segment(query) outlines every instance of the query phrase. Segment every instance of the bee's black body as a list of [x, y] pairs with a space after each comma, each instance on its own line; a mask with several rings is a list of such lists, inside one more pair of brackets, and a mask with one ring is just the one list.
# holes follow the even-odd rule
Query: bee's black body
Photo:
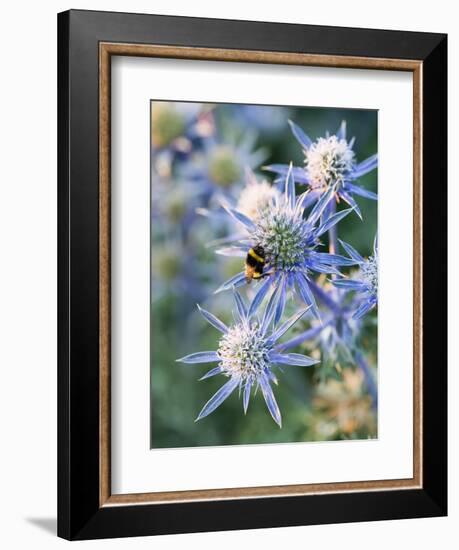
[[265, 254], [263, 248], [258, 245], [249, 250], [246, 257], [245, 268], [246, 279], [249, 284], [252, 279], [258, 279], [263, 277], [263, 270], [265, 262]]

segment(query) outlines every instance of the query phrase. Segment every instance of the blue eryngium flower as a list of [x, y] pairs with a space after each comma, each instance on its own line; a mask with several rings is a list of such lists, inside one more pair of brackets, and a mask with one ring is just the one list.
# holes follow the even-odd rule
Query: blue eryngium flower
[[304, 314], [308, 308], [302, 309], [279, 326], [273, 323], [276, 306], [275, 295], [271, 297], [261, 317], [251, 313], [240, 295], [234, 290], [236, 307], [234, 324], [228, 327], [212, 314], [198, 306], [203, 317], [222, 334], [220, 338], [217, 351], [204, 351], [185, 356], [177, 361], [190, 364], [203, 363], [218, 363], [218, 366], [206, 373], [201, 380], [220, 374], [227, 378], [226, 382], [203, 407], [196, 420], [206, 417], [225, 401], [237, 387], [242, 395], [244, 413], [247, 412], [252, 388], [255, 392], [260, 388], [270, 414], [277, 424], [281, 427], [281, 414], [271, 387], [271, 382], [278, 383], [273, 368], [277, 365], [293, 365], [307, 367], [319, 362], [305, 355], [294, 353], [281, 353], [278, 341]]
[[350, 245], [340, 240], [342, 246], [359, 267], [357, 274], [352, 278], [337, 278], [332, 281], [335, 286], [342, 289], [362, 293], [362, 300], [359, 306], [353, 315], [354, 319], [359, 319], [376, 306], [378, 299], [378, 255], [377, 240], [375, 237], [373, 251], [373, 255], [365, 259]]
[[[336, 134], [331, 135], [327, 132], [325, 137], [321, 137], [314, 141], [298, 126], [290, 120], [289, 123], [293, 134], [302, 147], [305, 159], [303, 167], [293, 167], [293, 173], [295, 181], [300, 184], [306, 185], [314, 192], [311, 196], [321, 194], [333, 186], [335, 190], [334, 196], [337, 202], [341, 199], [354, 208], [357, 214], [361, 217], [361, 213], [353, 195], [358, 195], [370, 199], [377, 200], [376, 194], [353, 183], [357, 179], [375, 169], [378, 161], [376, 153], [358, 164], [355, 159], [355, 154], [353, 150], [354, 138], [347, 142], [346, 137], [346, 121], [342, 122]], [[286, 164], [273, 164], [264, 168], [281, 175], [285, 175], [289, 168]]]
[[324, 374], [335, 366], [337, 362], [341, 364], [354, 364], [353, 354], [356, 349], [357, 340], [360, 332], [362, 321], [352, 318], [356, 308], [356, 303], [360, 304], [359, 300], [344, 300], [344, 292], [338, 288], [324, 287], [316, 283], [311, 283], [311, 289], [323, 307], [322, 322], [312, 319], [311, 328], [289, 340], [282, 345], [284, 350], [290, 349], [306, 341], [321, 349], [322, 364], [320, 371]]
[[[352, 211], [348, 208], [332, 214], [326, 207], [334, 192], [332, 186], [322, 195], [310, 212], [306, 219], [304, 215], [305, 206], [310, 190], [296, 198], [295, 184], [291, 165], [285, 179], [284, 192], [274, 196], [269, 206], [258, 212], [257, 216], [250, 218], [239, 210], [227, 208], [228, 213], [245, 228], [246, 235], [216, 252], [224, 255], [245, 257], [249, 249], [258, 246], [264, 250], [264, 281], [260, 284], [251, 306], [255, 312], [272, 285], [275, 289], [280, 288], [275, 320], [279, 322], [285, 303], [287, 290], [297, 288], [300, 297], [306, 305], [311, 306], [314, 313], [318, 316], [318, 310], [313, 295], [309, 288], [310, 272], [340, 274], [337, 267], [355, 265], [355, 260], [339, 255], [321, 252], [316, 249], [321, 245], [320, 237]], [[242, 271], [221, 285], [217, 292], [242, 285], [246, 280], [245, 271]]]
[[256, 169], [266, 158], [266, 150], [256, 147], [257, 134], [251, 132], [246, 132], [242, 139], [229, 138], [222, 142], [215, 137], [207, 139], [203, 144], [203, 150], [191, 155], [188, 163], [181, 167], [180, 173], [181, 177], [193, 183], [201, 192], [205, 196], [209, 198], [215, 194], [225, 197], [231, 197], [234, 192], [234, 187], [238, 188], [242, 185], [246, 168]]

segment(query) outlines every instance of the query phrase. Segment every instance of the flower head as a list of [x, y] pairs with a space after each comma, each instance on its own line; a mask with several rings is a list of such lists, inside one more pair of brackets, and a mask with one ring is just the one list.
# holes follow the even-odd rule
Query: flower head
[[362, 319], [355, 316], [355, 312], [363, 302], [357, 296], [353, 296], [350, 300], [346, 300], [344, 295], [346, 291], [338, 287], [323, 287], [316, 283], [311, 283], [311, 289], [320, 302], [324, 309], [322, 322], [312, 319], [310, 328], [283, 343], [282, 352], [307, 342], [307, 347], [312, 346], [315, 352], [320, 351], [321, 368], [317, 371], [322, 382], [331, 378], [342, 379], [346, 370], [342, 368], [348, 365], [355, 365], [363, 372], [374, 407], [377, 407], [378, 392], [373, 376], [360, 348], [363, 325]]
[[377, 254], [369, 256], [364, 262], [360, 264], [360, 270], [358, 274], [359, 279], [368, 291], [372, 294], [377, 295], [378, 289], [378, 261]]
[[181, 167], [181, 176], [199, 186], [203, 195], [210, 198], [214, 193], [224, 197], [230, 197], [234, 195], [235, 189], [240, 189], [244, 178], [246, 168], [256, 169], [266, 157], [264, 149], [255, 149], [256, 135], [248, 132], [242, 139], [235, 138], [222, 143], [215, 138], [204, 141], [202, 150], [191, 155], [188, 165]]
[[225, 145], [218, 145], [210, 152], [208, 163], [208, 171], [209, 177], [215, 184], [224, 188], [229, 186], [240, 180], [242, 168], [239, 161], [237, 153], [233, 148]]
[[219, 343], [218, 354], [221, 360], [220, 364], [222, 372], [230, 376], [238, 376], [244, 379], [248, 379], [256, 377], [266, 370], [270, 366], [269, 355], [270, 348], [258, 324], [254, 322], [250, 324], [240, 323], [229, 328], [227, 333], [223, 335]]
[[334, 184], [341, 185], [348, 179], [351, 174], [355, 164], [354, 158], [355, 154], [348, 142], [344, 139], [339, 139], [336, 135], [332, 135], [325, 138], [321, 137], [308, 148], [304, 150], [305, 158], [305, 169], [308, 174], [311, 189], [323, 190]]
[[[293, 174], [295, 181], [300, 184], [307, 185], [314, 193], [319, 195], [328, 191], [333, 186], [334, 192], [330, 199], [335, 198], [338, 203], [341, 199], [354, 208], [357, 214], [361, 217], [361, 213], [353, 195], [357, 195], [377, 201], [377, 195], [354, 183], [357, 179], [375, 169], [378, 161], [376, 154], [359, 163], [356, 162], [354, 149], [354, 138], [348, 141], [346, 137], [346, 121], [342, 122], [336, 134], [331, 135], [327, 132], [325, 137], [319, 137], [315, 142], [298, 126], [290, 120], [289, 122], [293, 134], [302, 147], [304, 155], [304, 167], [293, 167]], [[286, 164], [273, 164], [264, 168], [282, 176], [286, 174], [289, 168]]]
[[330, 374], [336, 376], [341, 366], [356, 364], [354, 356], [357, 346], [358, 339], [362, 326], [362, 321], [353, 317], [356, 307], [357, 300], [345, 300], [344, 291], [329, 285], [325, 287], [312, 281], [310, 285], [312, 291], [321, 304], [321, 321], [312, 319], [310, 328], [284, 343], [283, 349], [291, 349], [304, 342], [308, 342], [308, 346], [312, 345], [316, 350], [320, 350], [321, 363], [320, 374], [321, 379], [326, 379]]
[[[273, 288], [282, 287], [279, 296], [279, 307], [276, 317], [277, 321], [282, 314], [287, 289], [296, 287], [302, 300], [317, 313], [315, 302], [309, 287], [310, 276], [312, 272], [341, 274], [336, 267], [346, 265], [354, 265], [355, 261], [343, 256], [321, 252], [317, 250], [321, 245], [320, 237], [347, 215], [352, 209], [343, 210], [329, 215], [325, 210], [333, 192], [332, 188], [322, 195], [310, 212], [308, 217], [304, 217], [305, 203], [308, 198], [309, 191], [298, 197], [296, 195], [292, 171], [290, 169], [285, 178], [284, 193], [276, 195], [272, 198], [270, 205], [250, 218], [239, 210], [226, 208], [230, 215], [243, 226], [248, 234], [234, 242], [228, 247], [217, 250], [219, 254], [245, 257], [251, 248], [260, 247], [264, 253], [264, 282], [260, 285], [252, 307], [258, 307], [272, 284]], [[245, 271], [241, 271], [221, 286], [218, 291], [241, 285], [246, 281]]]
[[280, 192], [277, 187], [272, 185], [266, 180], [259, 181], [252, 172], [248, 171], [246, 179], [246, 185], [241, 192], [237, 204], [236, 209], [243, 213], [246, 217], [253, 219], [263, 216], [265, 209], [269, 208], [273, 201], [280, 198]]
[[243, 238], [248, 231], [241, 230], [234, 234], [234, 218], [229, 218], [227, 214], [227, 209], [235, 208], [247, 217], [253, 219], [260, 217], [271, 204], [276, 197], [280, 197], [281, 194], [277, 186], [271, 184], [265, 180], [259, 180], [250, 168], [245, 167], [245, 185], [236, 196], [229, 195], [216, 197], [216, 200], [210, 201], [209, 208], [200, 207], [196, 209], [197, 213], [210, 219], [219, 220], [222, 226], [226, 227], [228, 231], [232, 233], [231, 236], [218, 239], [215, 241], [211, 241], [211, 245], [224, 244], [235, 240], [239, 237]]
[[361, 302], [353, 316], [356, 319], [362, 317], [377, 305], [378, 297], [378, 258], [377, 237], [374, 241], [373, 254], [365, 260], [352, 246], [347, 243], [340, 241], [343, 247], [350, 257], [354, 259], [359, 268], [354, 277], [348, 278], [338, 278], [332, 281], [336, 287], [346, 290], [361, 293]]
[[273, 370], [277, 365], [311, 366], [319, 361], [301, 354], [281, 352], [278, 341], [306, 312], [307, 308], [300, 311], [280, 325], [273, 322], [276, 306], [274, 294], [267, 305], [262, 316], [255, 315], [252, 308], [248, 308], [239, 294], [234, 290], [234, 296], [236, 307], [234, 324], [228, 327], [222, 321], [206, 310], [199, 308], [200, 312], [207, 321], [222, 334], [220, 338], [217, 351], [209, 351], [194, 353], [177, 360], [189, 364], [204, 363], [218, 363], [218, 365], [203, 376], [201, 380], [220, 374], [227, 378], [226, 382], [204, 406], [196, 419], [199, 420], [210, 414], [227, 399], [237, 387], [242, 392], [244, 413], [247, 413], [252, 388], [255, 392], [260, 388], [270, 414], [277, 424], [281, 427], [281, 414], [270, 383], [278, 383]]

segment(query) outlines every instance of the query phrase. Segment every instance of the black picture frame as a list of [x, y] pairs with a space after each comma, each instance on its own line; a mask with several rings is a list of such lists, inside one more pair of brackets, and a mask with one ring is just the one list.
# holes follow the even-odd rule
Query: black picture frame
[[[71, 540], [332, 523], [441, 516], [447, 514], [447, 178], [447, 37], [443, 34], [345, 28], [72, 10], [58, 14], [58, 535]], [[422, 349], [422, 487], [414, 489], [384, 490], [312, 495], [110, 506], [100, 506], [100, 499], [99, 258], [99, 46], [103, 42], [169, 45], [191, 47], [286, 52], [371, 58], [417, 60], [422, 62], [422, 176], [425, 189], [433, 190], [422, 202], [422, 302], [423, 306]]]

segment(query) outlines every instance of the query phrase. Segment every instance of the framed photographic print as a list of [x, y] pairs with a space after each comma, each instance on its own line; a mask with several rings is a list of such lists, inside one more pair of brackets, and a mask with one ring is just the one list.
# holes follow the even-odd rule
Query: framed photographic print
[[68, 540], [434, 516], [447, 514], [446, 333], [446, 124], [447, 45], [446, 35], [72, 10], [59, 15], [59, 136], [58, 145], [59, 207], [58, 534]]

